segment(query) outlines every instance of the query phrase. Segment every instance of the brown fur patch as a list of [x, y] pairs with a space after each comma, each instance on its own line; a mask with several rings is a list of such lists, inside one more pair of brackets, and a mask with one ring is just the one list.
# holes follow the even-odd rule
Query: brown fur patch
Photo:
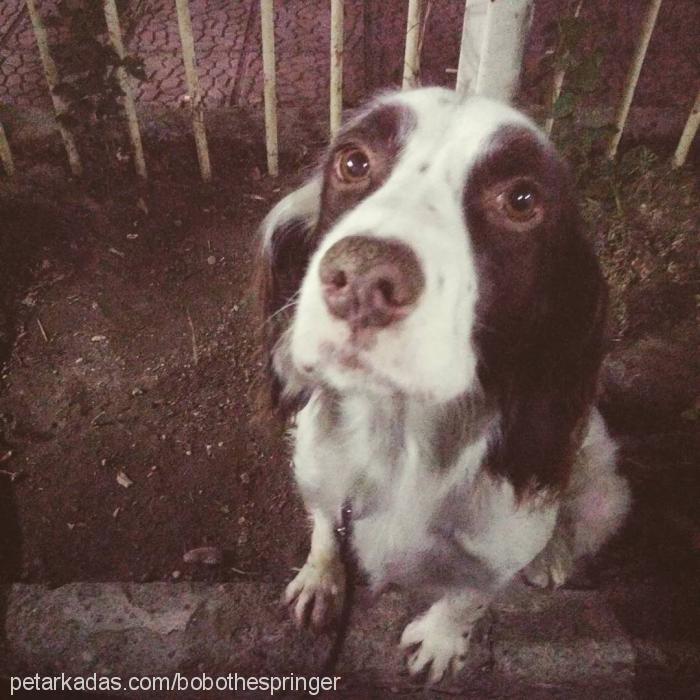
[[[479, 274], [480, 296], [477, 308], [476, 346], [480, 361], [478, 372], [485, 391], [496, 397], [501, 419], [500, 438], [493, 443], [487, 462], [491, 473], [509, 478], [519, 493], [545, 488], [559, 490], [567, 483], [574, 451], [576, 429], [594, 398], [598, 370], [602, 356], [602, 340], [606, 303], [606, 291], [596, 258], [582, 234], [567, 170], [552, 150], [527, 130], [509, 126], [497, 134], [490, 150], [474, 168], [465, 187], [464, 206]], [[523, 176], [536, 185], [545, 214], [529, 231], [498, 226], [488, 214], [485, 193], [502, 181]]]

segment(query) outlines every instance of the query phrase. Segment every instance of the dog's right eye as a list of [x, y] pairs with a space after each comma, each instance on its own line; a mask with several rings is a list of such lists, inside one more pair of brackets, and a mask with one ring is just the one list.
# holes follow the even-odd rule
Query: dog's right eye
[[341, 150], [336, 156], [335, 165], [335, 170], [338, 177], [342, 182], [349, 183], [358, 183], [364, 180], [369, 176], [370, 168], [370, 161], [366, 152], [356, 146], [352, 146]]

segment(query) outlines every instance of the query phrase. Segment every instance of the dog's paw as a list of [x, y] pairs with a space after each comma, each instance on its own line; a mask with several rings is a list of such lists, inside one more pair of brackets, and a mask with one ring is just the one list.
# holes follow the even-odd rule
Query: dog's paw
[[310, 627], [320, 632], [331, 625], [339, 616], [343, 603], [345, 588], [345, 578], [342, 564], [337, 560], [327, 560], [323, 562], [307, 562], [288, 585], [284, 595], [284, 601], [290, 608], [294, 620], [299, 627]]
[[[401, 637], [400, 646], [409, 651], [407, 666], [411, 677], [426, 673], [430, 684], [438, 684], [444, 677], [456, 674], [464, 667], [469, 645], [469, 629], [464, 630], [429, 612], [413, 620], [405, 629]], [[411, 651], [417, 644], [416, 650]]]
[[558, 588], [566, 583], [574, 569], [574, 561], [570, 546], [564, 539], [560, 539], [555, 535], [542, 552], [527, 566], [521, 571], [527, 582], [534, 586], [542, 588]]

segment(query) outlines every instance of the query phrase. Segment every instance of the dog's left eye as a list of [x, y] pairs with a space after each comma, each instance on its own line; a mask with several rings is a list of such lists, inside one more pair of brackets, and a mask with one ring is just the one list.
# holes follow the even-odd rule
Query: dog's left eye
[[518, 216], [529, 217], [532, 213], [535, 207], [536, 199], [535, 193], [526, 186], [514, 189], [509, 195], [508, 200], [509, 209]]
[[517, 226], [522, 225], [529, 227], [542, 221], [544, 210], [542, 198], [535, 184], [527, 180], [519, 180], [506, 185], [495, 197], [496, 210], [498, 216], [503, 217], [509, 222]]
[[336, 157], [335, 169], [338, 176], [343, 182], [350, 183], [356, 183], [362, 181], [369, 175], [370, 167], [370, 161], [368, 156], [362, 149], [353, 146], [341, 150]]
[[533, 218], [537, 214], [538, 199], [537, 195], [533, 187], [527, 183], [518, 183], [505, 194], [503, 204], [507, 215], [511, 218], [518, 221], [527, 221]]

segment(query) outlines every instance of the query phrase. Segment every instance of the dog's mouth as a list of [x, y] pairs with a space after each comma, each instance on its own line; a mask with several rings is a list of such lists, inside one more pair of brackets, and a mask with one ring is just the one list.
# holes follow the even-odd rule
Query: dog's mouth
[[320, 342], [315, 360], [307, 364], [301, 364], [300, 368], [309, 381], [332, 387], [340, 391], [350, 391], [370, 395], [386, 397], [402, 394], [427, 403], [446, 401], [442, 388], [420, 383], [420, 378], [409, 372], [391, 372], [388, 368], [384, 368], [378, 358], [374, 356], [371, 348], [347, 340], [341, 344], [325, 340]]
[[360, 358], [360, 354], [358, 350], [347, 348], [343, 348], [338, 351], [335, 358], [337, 362], [340, 366], [351, 370], [366, 371], [369, 369], [366, 362]]
[[356, 339], [350, 338], [344, 343], [337, 344], [329, 341], [321, 342], [319, 347], [320, 365], [335, 366], [345, 370], [367, 373], [372, 373], [371, 365], [367, 356], [367, 349], [366, 345]]
[[323, 341], [319, 344], [317, 360], [313, 365], [307, 365], [302, 368], [307, 375], [340, 388], [354, 387], [360, 390], [368, 390], [372, 393], [379, 392], [383, 394], [399, 392], [405, 389], [379, 367], [372, 358], [372, 348], [375, 340], [367, 337], [356, 337], [347, 339], [341, 343], [335, 343], [331, 341]]

